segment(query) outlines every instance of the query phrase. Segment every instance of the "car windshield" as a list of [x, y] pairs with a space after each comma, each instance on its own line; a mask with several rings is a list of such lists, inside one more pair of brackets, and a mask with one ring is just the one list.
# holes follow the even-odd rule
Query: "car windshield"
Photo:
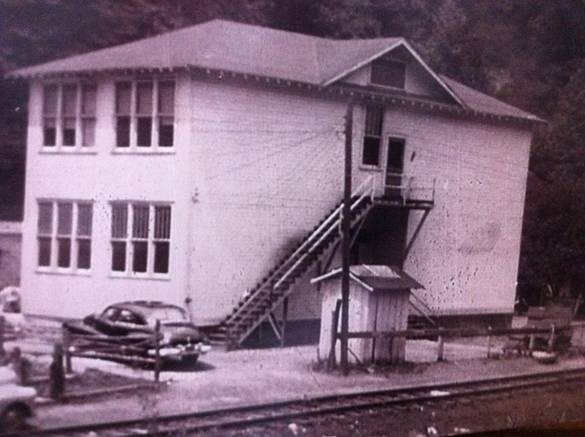
[[156, 320], [160, 320], [161, 323], [182, 322], [188, 322], [189, 320], [187, 315], [185, 311], [179, 308], [169, 307], [163, 307], [161, 308], [155, 308], [150, 310], [146, 317], [148, 324], [153, 326], [156, 322]]

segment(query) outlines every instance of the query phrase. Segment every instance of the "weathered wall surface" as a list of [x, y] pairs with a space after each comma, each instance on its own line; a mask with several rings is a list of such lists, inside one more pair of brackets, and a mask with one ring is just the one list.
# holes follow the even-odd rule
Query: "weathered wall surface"
[[[157, 299], [182, 304], [185, 296], [187, 271], [185, 257], [188, 251], [189, 214], [192, 190], [189, 181], [190, 132], [188, 119], [191, 113], [190, 86], [187, 77], [177, 79], [175, 152], [170, 154], [122, 153], [115, 150], [114, 109], [114, 82], [110, 80], [99, 81], [96, 136], [96, 145], [91, 153], [59, 153], [42, 151], [42, 129], [41, 125], [42, 91], [41, 84], [33, 83], [30, 94], [25, 212], [23, 231], [23, 249], [22, 282], [24, 311], [29, 313], [71, 317], [79, 317], [101, 309], [107, 304], [128, 299]], [[143, 278], [114, 276], [111, 272], [111, 212], [110, 203], [114, 200], [172, 202], [170, 274], [167, 278]], [[54, 269], [48, 272], [37, 269], [37, 199], [93, 200], [92, 264], [90, 272], [77, 274]]]
[[[425, 286], [426, 290], [417, 292], [440, 314], [512, 313], [514, 304], [531, 134], [531, 130], [505, 125], [423, 114], [399, 108], [387, 110], [384, 121], [384, 138], [398, 136], [406, 139], [404, 174], [413, 175], [423, 186], [435, 180], [435, 206], [430, 213], [405, 264], [405, 270]], [[355, 165], [354, 170], [360, 179], [373, 174], [382, 185], [382, 173], [376, 170], [370, 171]], [[409, 241], [422, 216], [421, 212], [411, 212], [409, 222]], [[363, 131], [358, 128], [355, 135], [355, 144], [359, 144]], [[355, 150], [354, 161], [359, 163], [360, 151]], [[363, 120], [363, 112], [356, 115]]]
[[[175, 154], [117, 154], [114, 149], [113, 104], [113, 81], [101, 81], [95, 154], [45, 154], [41, 150], [41, 87], [35, 82], [31, 92], [22, 275], [25, 312], [79, 317], [114, 301], [129, 299], [158, 299], [182, 304], [185, 298], [191, 298], [190, 310], [197, 321], [216, 321], [228, 314], [244, 292], [253, 287], [300, 238], [307, 234], [341, 199], [343, 191], [343, 131], [344, 103], [291, 92], [269, 90], [260, 86], [182, 79], [177, 82], [176, 141]], [[436, 204], [414, 245], [404, 268], [426, 287], [425, 298], [439, 313], [511, 312], [514, 299], [529, 148], [531, 132], [517, 128], [412, 111], [403, 105], [388, 109], [384, 120], [384, 146], [389, 135], [406, 138], [405, 172], [429, 183], [436, 178]], [[108, 203], [113, 200], [139, 200], [173, 202], [171, 272], [168, 279], [113, 277], [110, 272], [111, 211]], [[44, 198], [94, 200], [93, 265], [88, 275], [38, 271], [36, 267], [37, 200]], [[307, 280], [319, 273], [314, 267], [300, 280], [289, 306], [291, 319], [314, 319], [320, 317], [320, 296]], [[354, 139], [354, 187], [367, 176], [375, 176], [381, 188], [384, 169], [367, 169], [360, 167], [364, 112], [358, 105], [355, 114]], [[415, 231], [419, 213], [410, 213], [409, 236]]]
[[20, 285], [21, 246], [21, 224], [18, 222], [0, 222], [0, 289], [10, 285]]
[[[194, 315], [196, 319], [217, 319], [227, 314], [245, 292], [252, 287], [309, 231], [342, 199], [343, 139], [341, 135], [345, 107], [341, 103], [303, 96], [268, 91], [256, 86], [243, 87], [229, 84], [215, 84], [193, 81], [193, 95], [195, 110], [193, 116], [193, 159], [195, 184], [198, 194], [193, 210], [193, 230], [191, 276]], [[311, 290], [293, 298], [289, 306], [291, 318], [319, 318], [319, 298], [306, 283], [305, 277], [300, 288]]]

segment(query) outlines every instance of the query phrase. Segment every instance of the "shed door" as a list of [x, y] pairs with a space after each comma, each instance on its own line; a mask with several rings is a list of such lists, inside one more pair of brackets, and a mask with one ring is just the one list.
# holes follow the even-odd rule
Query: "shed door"
[[389, 137], [388, 142], [386, 165], [386, 188], [385, 192], [386, 196], [401, 198], [402, 196], [401, 187], [402, 183], [403, 163], [404, 159], [405, 139], [394, 137]]

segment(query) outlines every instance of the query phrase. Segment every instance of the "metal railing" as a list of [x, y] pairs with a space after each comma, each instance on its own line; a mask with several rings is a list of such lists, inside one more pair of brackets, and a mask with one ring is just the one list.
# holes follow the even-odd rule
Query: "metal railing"
[[[429, 180], [419, 177], [402, 173], [385, 173], [383, 188], [384, 193], [390, 190], [395, 190], [400, 196], [404, 203], [408, 201], [421, 201], [434, 202], [435, 194], [436, 179]], [[388, 180], [396, 179], [400, 183], [389, 183]]]

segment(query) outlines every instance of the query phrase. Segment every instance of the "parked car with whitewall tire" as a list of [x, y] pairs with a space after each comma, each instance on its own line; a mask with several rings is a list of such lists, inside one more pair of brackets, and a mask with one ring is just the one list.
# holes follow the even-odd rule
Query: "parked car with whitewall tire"
[[[103, 348], [103, 340], [105, 335], [113, 340], [108, 346], [113, 354], [121, 354], [149, 359], [153, 359], [156, 353], [155, 330], [157, 319], [160, 323], [159, 351], [162, 362], [187, 362], [194, 363], [200, 355], [209, 351], [211, 347], [207, 343], [207, 339], [190, 320], [186, 311], [178, 306], [156, 301], [130, 301], [113, 304], [107, 307], [100, 313], [89, 315], [81, 321], [64, 322], [64, 328], [72, 335], [83, 335], [85, 339], [84, 352]], [[96, 342], [92, 344], [91, 337], [96, 336]]]

